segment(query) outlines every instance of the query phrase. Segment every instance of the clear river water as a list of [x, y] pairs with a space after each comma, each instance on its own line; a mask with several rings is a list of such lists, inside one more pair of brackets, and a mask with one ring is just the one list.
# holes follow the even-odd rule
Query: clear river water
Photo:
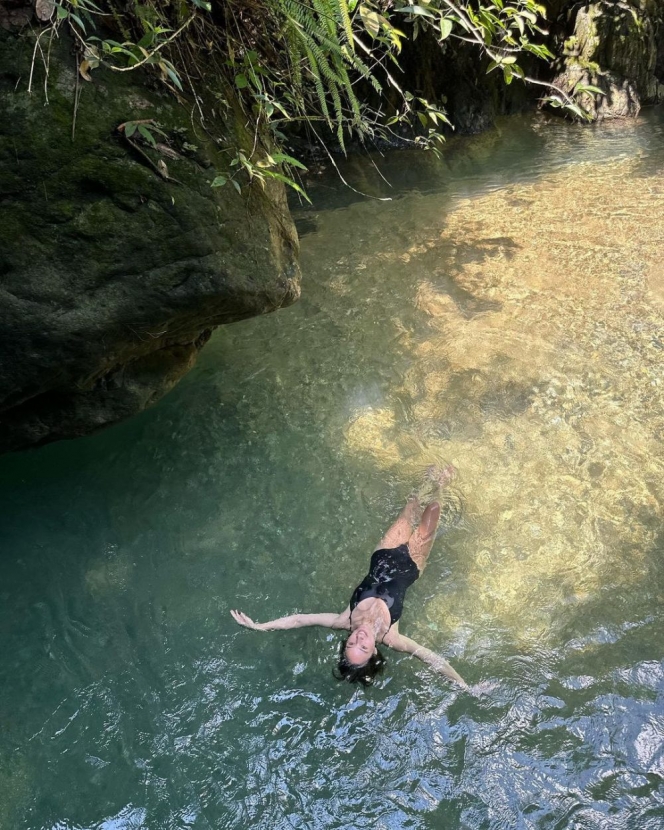
[[[1, 830], [360, 830], [565, 830], [661, 830], [664, 826], [664, 114], [652, 109], [636, 121], [587, 129], [534, 117], [506, 120], [487, 135], [450, 141], [442, 160], [406, 151], [347, 161], [343, 175], [362, 196], [325, 172], [307, 181], [315, 206], [296, 213], [302, 239], [303, 295], [294, 307], [217, 331], [195, 370], [153, 410], [96, 436], [0, 459], [0, 822]], [[454, 688], [414, 658], [392, 654], [378, 684], [365, 691], [331, 677], [340, 636], [320, 628], [262, 634], [237, 627], [228, 612], [236, 607], [259, 620], [299, 611], [342, 611], [374, 545], [430, 464], [453, 463], [459, 472], [443, 503], [443, 528], [423, 577], [409, 590], [401, 631], [445, 655], [469, 682], [493, 681], [493, 691], [477, 697]]]

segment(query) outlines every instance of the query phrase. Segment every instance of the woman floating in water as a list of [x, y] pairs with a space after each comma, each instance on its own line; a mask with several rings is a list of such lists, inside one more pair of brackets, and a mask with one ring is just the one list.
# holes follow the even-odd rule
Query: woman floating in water
[[[413, 496], [383, 538], [371, 558], [369, 573], [356, 588], [346, 609], [341, 613], [296, 614], [261, 623], [257, 623], [240, 611], [232, 610], [231, 614], [238, 624], [254, 630], [281, 630], [312, 626], [349, 630], [351, 635], [341, 644], [338, 671], [338, 678], [369, 685], [376, 674], [383, 669], [385, 661], [376, 644], [383, 644], [399, 651], [409, 653], [427, 663], [447, 678], [468, 689], [467, 684], [444, 658], [399, 633], [399, 624], [406, 592], [424, 569], [435, 538], [440, 515], [440, 504], [433, 500], [422, 513], [418, 497]], [[455, 471], [451, 465], [444, 469], [429, 468], [427, 474], [437, 487], [443, 486], [451, 480]]]

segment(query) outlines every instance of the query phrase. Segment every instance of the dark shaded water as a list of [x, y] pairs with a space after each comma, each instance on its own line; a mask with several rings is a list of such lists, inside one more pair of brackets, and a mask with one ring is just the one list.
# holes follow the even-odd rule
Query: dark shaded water
[[[310, 185], [318, 209], [300, 213], [305, 277], [302, 302], [290, 309], [218, 331], [195, 371], [154, 410], [98, 436], [0, 460], [0, 828], [121, 830], [164, 828], [469, 828], [639, 828], [664, 828], [663, 445], [663, 348], [664, 120], [656, 110], [635, 123], [593, 130], [528, 120], [510, 120], [493, 133], [451, 144], [443, 161], [401, 152], [377, 161], [392, 187], [388, 188], [367, 161], [351, 161], [344, 173], [358, 190], [394, 201], [367, 200], [324, 177]], [[456, 691], [414, 659], [393, 655], [378, 686], [367, 692], [336, 683], [330, 676], [339, 637], [316, 629], [262, 635], [237, 628], [227, 612], [236, 606], [260, 620], [298, 610], [341, 611], [362, 574], [372, 547], [430, 462], [453, 462], [459, 471], [429, 568], [409, 594], [401, 630], [446, 655], [469, 681], [496, 680], [495, 692], [479, 699]]]

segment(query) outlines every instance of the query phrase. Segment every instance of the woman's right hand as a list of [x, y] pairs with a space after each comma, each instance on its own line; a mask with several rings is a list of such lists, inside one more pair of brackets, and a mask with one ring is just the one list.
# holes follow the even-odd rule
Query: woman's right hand
[[254, 622], [252, 619], [242, 612], [235, 610], [231, 610], [230, 612], [235, 621], [240, 625], [254, 630], [263, 630], [263, 626], [259, 623]]

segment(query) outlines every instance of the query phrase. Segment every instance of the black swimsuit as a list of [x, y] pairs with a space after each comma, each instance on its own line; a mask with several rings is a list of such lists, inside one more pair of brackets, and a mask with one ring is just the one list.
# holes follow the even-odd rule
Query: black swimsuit
[[391, 625], [398, 621], [403, 611], [403, 603], [407, 588], [415, 582], [419, 576], [419, 570], [416, 564], [410, 556], [408, 545], [404, 544], [396, 548], [375, 550], [371, 558], [369, 573], [355, 590], [350, 601], [351, 614], [360, 601], [370, 597], [377, 597], [385, 602], [390, 612]]

